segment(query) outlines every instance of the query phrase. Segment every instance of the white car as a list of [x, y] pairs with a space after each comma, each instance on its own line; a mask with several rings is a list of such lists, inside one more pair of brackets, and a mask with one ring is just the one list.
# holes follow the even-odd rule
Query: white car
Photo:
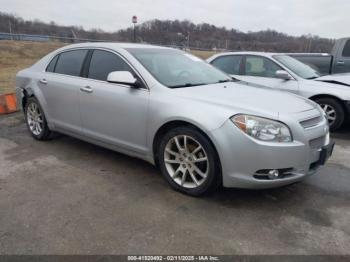
[[320, 77], [317, 71], [305, 64], [297, 60], [286, 54], [255, 52], [231, 52], [229, 53], [223, 53], [215, 55], [207, 59], [208, 62], [235, 78], [239, 80], [271, 88], [294, 93], [310, 99], [318, 103], [325, 112], [328, 118], [330, 129], [333, 131], [340, 127], [350, 115], [350, 85], [343, 81], [344, 76], [342, 76], [342, 81], [336, 81], [338, 75], [326, 76]]

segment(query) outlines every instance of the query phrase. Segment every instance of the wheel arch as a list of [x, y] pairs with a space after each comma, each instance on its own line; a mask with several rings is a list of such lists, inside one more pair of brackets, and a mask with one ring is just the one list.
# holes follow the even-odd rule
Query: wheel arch
[[34, 92], [30, 89], [22, 89], [23, 97], [22, 96], [21, 106], [23, 110], [24, 111], [26, 103], [27, 103], [28, 98], [33, 97], [35, 97]]
[[158, 150], [158, 146], [163, 136], [169, 131], [177, 127], [191, 127], [195, 129], [208, 139], [209, 143], [212, 145], [216, 155], [215, 157], [217, 158], [219, 165], [220, 171], [222, 171], [221, 162], [218, 151], [217, 150], [215, 144], [208, 134], [196, 125], [187, 121], [181, 120], [172, 120], [165, 123], [161, 126], [159, 127], [154, 136], [152, 143], [152, 149], [154, 162], [158, 167], [158, 158], [159, 154]]
[[346, 114], [350, 114], [350, 113], [345, 104], [345, 101], [334, 95], [326, 94], [319, 94], [317, 95], [316, 95], [309, 97], [309, 99], [314, 101], [321, 98], [327, 98], [336, 100], [341, 105], [343, 109]]

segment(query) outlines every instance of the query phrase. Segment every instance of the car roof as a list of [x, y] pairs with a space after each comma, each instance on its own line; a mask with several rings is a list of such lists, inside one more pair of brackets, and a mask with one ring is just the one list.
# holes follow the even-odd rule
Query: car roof
[[248, 51], [246, 52], [242, 51], [239, 51], [235, 52], [225, 52], [216, 54], [208, 58], [207, 61], [211, 62], [212, 61], [217, 58], [222, 56], [235, 55], [257, 55], [267, 57], [272, 57], [274, 55], [283, 55], [282, 53], [278, 53], [262, 52], [256, 52]]
[[330, 54], [324, 53], [284, 53], [268, 52], [264, 52], [246, 51], [235, 51], [231, 52], [225, 52], [216, 54], [209, 58], [207, 59], [211, 61], [218, 57], [232, 55], [255, 55], [267, 57], [271, 57], [275, 55], [289, 55], [300, 56], [304, 55], [311, 56], [330, 56]]
[[327, 53], [284, 53], [287, 55], [302, 56], [306, 56], [304, 55], [309, 56], [331, 56], [331, 54]]
[[267, 56], [271, 56], [277, 54], [283, 54], [281, 53], [264, 52], [247, 51], [246, 52], [244, 51], [235, 51], [231, 52], [227, 52], [217, 54], [219, 55], [256, 55]]
[[152, 45], [148, 44], [127, 43], [116, 42], [89, 42], [85, 43], [80, 43], [68, 45], [62, 48], [62, 49], [81, 48], [101, 48], [116, 49], [141, 48], [157, 48], [168, 49], [168, 47]]

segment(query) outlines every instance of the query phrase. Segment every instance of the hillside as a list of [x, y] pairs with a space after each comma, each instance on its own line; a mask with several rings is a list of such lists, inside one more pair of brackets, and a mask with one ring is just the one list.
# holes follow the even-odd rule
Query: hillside
[[[142, 23], [137, 26], [137, 42], [149, 43], [172, 46], [190, 46], [193, 54], [203, 58], [210, 56], [215, 51], [196, 51], [201, 49], [208, 50], [234, 50], [257, 51], [290, 52], [329, 52], [333, 44], [333, 40], [310, 35], [297, 37], [292, 36], [272, 30], [245, 33], [235, 29], [229, 29], [204, 23], [200, 24], [195, 24], [189, 21], [152, 20]], [[34, 34], [64, 37], [72, 37], [97, 40], [117, 41], [128, 42], [132, 41], [132, 29], [129, 28], [115, 32], [105, 32], [99, 29], [91, 30], [86, 30], [80, 26], [64, 26], [58, 25], [53, 22], [49, 23], [45, 23], [38, 20], [27, 21], [17, 16], [0, 12], [0, 32], [9, 32], [9, 24], [11, 27], [11, 32], [19, 34]], [[54, 42], [31, 42], [9, 41], [0, 40], [0, 93], [13, 91], [15, 74], [20, 70], [27, 67], [51, 51], [59, 47], [64, 45], [64, 43]]]
[[[205, 23], [195, 24], [190, 21], [168, 20], [159, 20], [155, 19], [137, 25], [136, 29], [137, 33], [137, 42], [145, 42], [154, 44], [167, 45], [188, 46], [199, 49], [221, 49], [234, 50], [257, 51], [292, 52], [329, 52], [333, 44], [333, 40], [310, 35], [296, 37], [270, 29], [256, 32], [242, 32], [237, 29], [232, 28], [218, 27], [214, 25]], [[36, 19], [31, 21], [25, 20], [20, 17], [10, 14], [0, 12], [0, 32], [10, 32], [10, 26], [13, 33], [24, 34], [35, 34], [53, 36], [77, 38], [100, 40], [129, 42], [133, 40], [133, 31], [131, 27], [114, 32], [106, 32], [100, 29], [86, 30], [81, 26], [63, 26], [59, 25], [54, 22], [46, 23]]]

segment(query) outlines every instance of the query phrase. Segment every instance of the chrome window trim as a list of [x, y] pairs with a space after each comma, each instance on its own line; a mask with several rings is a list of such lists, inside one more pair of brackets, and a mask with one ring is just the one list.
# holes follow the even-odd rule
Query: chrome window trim
[[[141, 75], [129, 61], [122, 55], [118, 52], [112, 49], [99, 47], [77, 47], [75, 48], [71, 48], [63, 50], [54, 54], [49, 61], [45, 66], [44, 73], [54, 74], [63, 76], [76, 78], [89, 80], [92, 81], [97, 81], [101, 83], [106, 83], [119, 86], [131, 88], [131, 87], [127, 85], [123, 85], [114, 83], [110, 83], [107, 81], [93, 79], [86, 77], [79, 76], [75, 76], [64, 74], [53, 72], [47, 72], [46, 70], [48, 66], [55, 57], [63, 53], [78, 50], [88, 50], [86, 51], [92, 50], [92, 51], [96, 50], [100, 50], [112, 53], [112, 54], [116, 55], [122, 59], [135, 73], [141, 80], [143, 84], [146, 87], [142, 88], [138, 88], [140, 89], [149, 91], [150, 89], [143, 77]], [[84, 61], [83, 65], [84, 67], [85, 59]]]

